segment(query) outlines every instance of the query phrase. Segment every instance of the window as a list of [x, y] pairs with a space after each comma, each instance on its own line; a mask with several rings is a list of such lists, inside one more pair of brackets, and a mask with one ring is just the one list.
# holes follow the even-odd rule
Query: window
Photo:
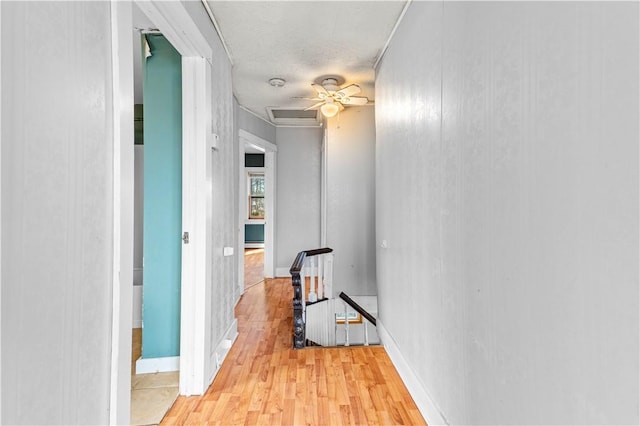
[[265, 190], [265, 184], [264, 173], [257, 173], [251, 172], [248, 174], [249, 192], [249, 219], [264, 219], [265, 213], [265, 204], [264, 200]]

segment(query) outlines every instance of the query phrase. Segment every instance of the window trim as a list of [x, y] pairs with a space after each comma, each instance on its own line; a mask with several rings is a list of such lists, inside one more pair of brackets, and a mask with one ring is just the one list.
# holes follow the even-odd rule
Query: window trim
[[[263, 198], [263, 205], [265, 202], [265, 193], [261, 196], [255, 196], [251, 194], [251, 180], [253, 176], [261, 176], [264, 181], [266, 178], [264, 168], [246, 168], [247, 178], [246, 180], [247, 184], [246, 188], [247, 200], [246, 215], [246, 219], [252, 223], [256, 223], [256, 221], [260, 221], [264, 224], [265, 215], [259, 216], [253, 216], [251, 213], [251, 203], [252, 199], [257, 198]], [[264, 205], [264, 206], [266, 210], [266, 205]]]

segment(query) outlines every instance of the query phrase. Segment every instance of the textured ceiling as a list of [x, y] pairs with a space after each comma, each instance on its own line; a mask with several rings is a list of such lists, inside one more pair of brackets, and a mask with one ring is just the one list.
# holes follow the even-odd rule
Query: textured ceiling
[[[318, 83], [326, 76], [338, 76], [340, 85], [358, 83], [362, 89], [362, 95], [374, 99], [374, 65], [382, 51], [407, 1], [208, 1], [233, 61], [233, 74], [234, 92], [240, 104], [256, 114], [268, 120], [267, 107], [308, 107], [314, 102], [291, 98], [297, 96], [313, 97], [315, 93], [310, 85], [314, 82]], [[273, 77], [286, 79], [286, 86], [279, 88], [270, 86], [267, 81]]]

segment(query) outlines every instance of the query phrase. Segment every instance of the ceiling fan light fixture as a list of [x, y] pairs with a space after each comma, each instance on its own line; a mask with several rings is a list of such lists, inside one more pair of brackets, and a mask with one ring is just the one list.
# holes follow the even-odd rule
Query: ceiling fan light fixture
[[340, 90], [338, 84], [337, 80], [334, 78], [327, 78], [323, 80], [321, 84], [327, 91], [331, 93], [335, 93], [336, 91]]
[[338, 113], [339, 109], [338, 105], [334, 103], [326, 103], [320, 107], [321, 111], [324, 116], [328, 118], [332, 118], [333, 117]]
[[307, 107], [305, 111], [319, 108], [324, 117], [329, 118], [336, 116], [345, 106], [360, 105], [364, 105], [368, 103], [368, 98], [361, 96], [352, 96], [361, 92], [360, 86], [356, 84], [351, 84], [341, 89], [337, 84], [336, 80], [332, 78], [322, 80], [322, 84], [312, 83], [311, 85], [316, 93], [316, 98], [303, 98], [309, 100], [320, 101], [311, 106]]

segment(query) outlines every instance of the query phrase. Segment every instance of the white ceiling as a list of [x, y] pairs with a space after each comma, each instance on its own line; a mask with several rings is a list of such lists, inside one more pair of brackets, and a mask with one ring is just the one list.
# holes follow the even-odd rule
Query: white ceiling
[[[207, 0], [230, 54], [233, 65], [234, 94], [243, 107], [268, 120], [267, 107], [304, 107], [312, 105], [313, 101], [291, 99], [296, 96], [311, 97], [315, 95], [310, 83], [320, 83], [323, 78], [329, 76], [338, 77], [340, 85], [358, 83], [362, 89], [362, 95], [374, 99], [374, 65], [382, 52], [405, 5], [406, 0], [386, 1], [215, 1]], [[268, 79], [278, 77], [287, 80], [283, 88], [269, 86]]]

